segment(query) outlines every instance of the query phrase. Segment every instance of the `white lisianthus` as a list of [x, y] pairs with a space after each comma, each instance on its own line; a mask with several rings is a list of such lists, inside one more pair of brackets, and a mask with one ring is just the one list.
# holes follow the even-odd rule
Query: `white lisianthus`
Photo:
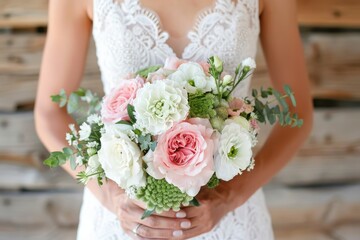
[[80, 127], [79, 134], [80, 137], [79, 138], [80, 141], [87, 140], [91, 134], [91, 126], [88, 124], [84, 122]]
[[[100, 165], [99, 159], [98, 155], [94, 155], [90, 157], [87, 163], [88, 165], [85, 171], [86, 175], [88, 176], [87, 180], [91, 179], [96, 177], [96, 174]], [[77, 161], [80, 161], [80, 159], [78, 160], [77, 158]], [[81, 160], [82, 162], [82, 159]]]
[[218, 147], [218, 151], [215, 157], [215, 171], [218, 178], [226, 181], [230, 180], [238, 174], [247, 169], [251, 162], [252, 156], [252, 141], [250, 136], [247, 130], [240, 125], [235, 122], [229, 122], [223, 129], [221, 135]]
[[252, 70], [256, 68], [256, 62], [253, 60], [255, 59], [253, 59], [249, 57], [249, 58], [244, 59], [241, 64], [243, 68], [244, 67], [248, 67], [249, 70]]
[[135, 114], [137, 121], [134, 127], [139, 129], [144, 132], [154, 135], [158, 135], [163, 133], [172, 127], [174, 123], [185, 120], [188, 114], [189, 108], [187, 97], [187, 92], [176, 83], [177, 82], [166, 80], [158, 81], [152, 84], [146, 83], [144, 87], [138, 90], [136, 99], [134, 101]]
[[119, 137], [123, 134], [125, 134], [129, 136], [129, 133], [132, 132], [133, 128], [131, 125], [126, 124], [122, 124], [106, 123], [104, 126], [105, 131], [101, 134], [103, 134], [107, 133], [112, 135], [115, 137]]
[[200, 64], [193, 62], [187, 62], [189, 63], [184, 63], [180, 65], [178, 69], [172, 74], [169, 77], [170, 80], [177, 82], [181, 84], [181, 86], [185, 88], [187, 92], [191, 93], [195, 93], [198, 91], [204, 92], [208, 92], [212, 91], [215, 87], [215, 82], [213, 78], [206, 75], [203, 69]]
[[[101, 148], [98, 152], [99, 160], [104, 171], [106, 176], [116, 182], [121, 188], [126, 189], [132, 186], [138, 187], [145, 186], [146, 181], [145, 178], [145, 174], [142, 165], [142, 154], [138, 146], [124, 133], [115, 129], [112, 131], [108, 131], [100, 138], [101, 144]], [[111, 126], [116, 127], [116, 124]]]

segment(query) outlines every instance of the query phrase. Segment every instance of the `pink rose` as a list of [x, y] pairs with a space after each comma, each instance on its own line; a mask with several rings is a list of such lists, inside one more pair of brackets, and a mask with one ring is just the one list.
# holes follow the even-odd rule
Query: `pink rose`
[[144, 80], [139, 77], [135, 77], [137, 78], [126, 80], [122, 80], [119, 85], [110, 92], [110, 94], [106, 95], [104, 98], [101, 111], [102, 118], [104, 122], [110, 123], [115, 123], [121, 120], [130, 120], [127, 112], [127, 108], [128, 104], [132, 104], [134, 99], [135, 99], [137, 90], [143, 86]]
[[177, 70], [180, 65], [187, 62], [187, 61], [180, 59], [176, 57], [168, 57], [165, 61], [164, 68], [166, 69], [173, 70]]
[[211, 127], [210, 122], [206, 119], [194, 118], [184, 122], [178, 123], [165, 133], [159, 136], [157, 146], [154, 153], [147, 154], [144, 159], [148, 164], [147, 172], [155, 178], [160, 179], [166, 178], [166, 181], [176, 186], [182, 191], [191, 196], [196, 196], [202, 186], [206, 185], [214, 172], [213, 159], [215, 140], [213, 136], [214, 131]]

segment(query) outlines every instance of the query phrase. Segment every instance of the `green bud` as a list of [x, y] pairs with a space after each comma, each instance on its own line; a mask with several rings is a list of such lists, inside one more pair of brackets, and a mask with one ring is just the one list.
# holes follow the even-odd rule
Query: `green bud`
[[216, 110], [217, 116], [218, 116], [223, 119], [227, 119], [228, 117], [228, 113], [227, 108], [221, 106], [221, 107], [216, 108]]
[[213, 128], [218, 130], [221, 131], [223, 129], [224, 125], [224, 120], [221, 118], [217, 116], [217, 117], [212, 118], [211, 117], [210, 122]]
[[233, 80], [232, 76], [230, 75], [226, 75], [223, 77], [223, 81], [222, 82], [223, 86], [226, 86], [232, 84]]
[[222, 72], [223, 70], [223, 63], [219, 57], [215, 55], [213, 58], [213, 60], [214, 66], [217, 72]]
[[97, 152], [98, 151], [94, 148], [88, 148], [87, 151], [87, 153], [90, 157], [96, 154]]

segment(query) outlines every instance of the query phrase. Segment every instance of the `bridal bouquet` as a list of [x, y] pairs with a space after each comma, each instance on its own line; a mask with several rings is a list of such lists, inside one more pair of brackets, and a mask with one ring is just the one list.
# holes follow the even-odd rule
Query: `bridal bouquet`
[[260, 122], [273, 124], [277, 121], [284, 126], [302, 126], [302, 121], [296, 114], [290, 113], [287, 103], [284, 99], [288, 97], [295, 106], [296, 101], [288, 85], [284, 87], [285, 94], [281, 94], [273, 89], [252, 90], [252, 97], [238, 98], [231, 95], [238, 85], [252, 73], [256, 66], [254, 60], [247, 58], [237, 67], [234, 76], [223, 73], [223, 62], [215, 55], [205, 63], [188, 62], [174, 58], [167, 59], [164, 66], [153, 66], [128, 75], [107, 95], [102, 100], [89, 90], [80, 89], [68, 95], [63, 91], [51, 98], [62, 107], [66, 106], [70, 114], [77, 114], [85, 109], [85, 119], [79, 121], [80, 127], [78, 131], [74, 125], [70, 125], [70, 132], [65, 135], [70, 147], [65, 148], [60, 152], [52, 152], [50, 156], [44, 163], [51, 167], [59, 166], [69, 160], [73, 169], [80, 167], [84, 170], [78, 174], [78, 180], [85, 184], [94, 177], [100, 185], [107, 179], [113, 180], [133, 198], [143, 201], [147, 206], [143, 218], [155, 212], [172, 210], [177, 211], [183, 206], [200, 204], [195, 198], [202, 187], [215, 188], [221, 180], [228, 181], [245, 171], [250, 171], [255, 165], [252, 148], [256, 145]]

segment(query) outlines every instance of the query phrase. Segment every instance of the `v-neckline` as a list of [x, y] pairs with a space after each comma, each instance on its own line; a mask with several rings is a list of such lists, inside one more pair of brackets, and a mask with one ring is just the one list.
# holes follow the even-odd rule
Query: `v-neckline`
[[195, 20], [193, 24], [186, 33], [186, 34], [187, 35], [180, 38], [185, 38], [189, 41], [184, 45], [184, 48], [179, 52], [180, 56], [175, 51], [173, 47], [168, 42], [171, 37], [171, 36], [168, 31], [165, 31], [163, 27], [162, 21], [158, 13], [154, 10], [150, 8], [143, 5], [141, 1], [142, 0], [135, 0], [138, 7], [140, 9], [151, 16], [152, 16], [153, 19], [157, 19], [156, 20], [155, 24], [157, 25], [160, 35], [162, 33], [166, 35], [166, 38], [164, 43], [171, 51], [174, 56], [178, 58], [183, 59], [187, 49], [192, 43], [191, 39], [189, 38], [189, 34], [193, 32], [197, 32], [199, 26], [205, 17], [210, 14], [216, 11], [218, 3], [219, 0], [214, 0], [214, 1], [211, 5], [200, 10], [198, 12], [194, 18]]

